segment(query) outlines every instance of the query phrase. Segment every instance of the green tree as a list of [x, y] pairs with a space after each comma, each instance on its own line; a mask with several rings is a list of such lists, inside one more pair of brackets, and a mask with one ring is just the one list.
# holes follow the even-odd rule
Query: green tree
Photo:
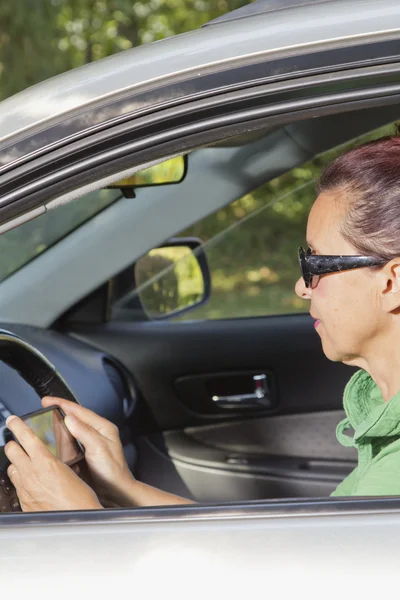
[[53, 44], [57, 34], [57, 27], [56, 22], [59, 9], [50, 2], [33, 0], [13, 0], [13, 2], [0, 2], [0, 96], [3, 98], [66, 69], [65, 56], [53, 52]]
[[15, 0], [0, 4], [0, 100], [40, 81], [70, 69], [132, 47], [198, 28], [204, 23], [250, 2], [247, 0], [144, 0], [135, 2], [130, 0]]

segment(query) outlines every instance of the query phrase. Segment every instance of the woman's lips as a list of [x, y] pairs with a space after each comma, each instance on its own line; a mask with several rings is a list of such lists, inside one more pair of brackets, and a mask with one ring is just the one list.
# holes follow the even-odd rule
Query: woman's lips
[[317, 328], [321, 321], [315, 317], [311, 314], [310, 315], [311, 317], [314, 321], [314, 328]]

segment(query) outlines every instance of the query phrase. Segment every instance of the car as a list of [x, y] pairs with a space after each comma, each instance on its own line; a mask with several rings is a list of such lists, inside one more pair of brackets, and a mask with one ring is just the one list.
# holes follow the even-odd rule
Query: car
[[399, 498], [329, 498], [329, 494], [355, 466], [356, 454], [335, 442], [335, 425], [343, 417], [341, 396], [352, 369], [325, 359], [305, 304], [295, 297], [292, 287], [299, 274], [295, 251], [304, 238], [307, 213], [315, 196], [314, 183], [320, 169], [345, 148], [391, 131], [400, 115], [400, 4], [395, 0], [259, 0], [192, 32], [123, 52], [50, 79], [0, 103], [0, 292], [1, 426], [9, 413], [22, 415], [40, 408], [40, 391], [58, 375], [79, 402], [118, 424], [129, 466], [139, 480], [197, 501], [194, 505], [45, 513], [0, 513], [0, 559], [3, 590], [20, 596], [34, 588], [65, 598], [89, 592], [102, 599], [119, 592], [171, 598], [231, 598], [275, 592], [281, 597], [319, 598], [359, 590], [368, 598], [395, 589], [400, 507]]

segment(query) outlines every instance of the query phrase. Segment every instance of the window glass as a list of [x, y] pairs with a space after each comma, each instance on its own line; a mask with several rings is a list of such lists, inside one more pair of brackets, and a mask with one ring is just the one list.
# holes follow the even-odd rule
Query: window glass
[[[377, 137], [395, 133], [394, 125], [390, 125], [376, 130], [355, 140], [326, 152], [270, 181], [179, 233], [176, 237], [194, 237], [202, 239], [202, 248], [205, 252], [211, 273], [211, 296], [207, 303], [172, 318], [181, 320], [235, 318], [305, 312], [309, 310], [309, 305], [295, 295], [294, 286], [300, 274], [296, 251], [300, 245], [306, 245], [305, 237], [308, 214], [316, 196], [316, 181], [322, 169], [337, 156], [350, 148]], [[147, 285], [156, 285], [154, 276], [148, 281], [140, 280], [140, 292], [144, 293]], [[169, 272], [166, 268], [155, 278], [161, 287]], [[118, 303], [124, 307], [123, 295]], [[132, 290], [134, 295], [139, 291]], [[128, 318], [126, 311], [124, 318]]]
[[121, 197], [120, 190], [105, 189], [92, 192], [74, 201], [47, 212], [33, 220], [5, 233], [0, 236], [0, 281], [19, 269], [31, 260], [46, 250], [88, 220]]
[[298, 246], [306, 245], [305, 236], [308, 214], [316, 196], [316, 181], [322, 169], [341, 153], [370, 139], [394, 132], [394, 126], [390, 125], [329, 151], [267, 183], [192, 226], [181, 234], [201, 237], [211, 272], [212, 292], [208, 303], [184, 315], [180, 319], [206, 318], [213, 319], [309, 312], [309, 305], [294, 294], [294, 285], [300, 275], [297, 257]]
[[308, 213], [315, 198], [315, 176], [318, 169], [318, 161], [292, 170], [288, 173], [266, 184], [198, 223], [183, 234], [197, 236], [202, 240], [211, 273], [212, 291], [209, 303], [185, 315], [187, 319], [200, 318], [215, 319], [297, 312], [309, 309], [293, 292], [294, 282], [299, 278], [299, 269], [296, 256], [297, 246], [305, 244], [305, 231]]

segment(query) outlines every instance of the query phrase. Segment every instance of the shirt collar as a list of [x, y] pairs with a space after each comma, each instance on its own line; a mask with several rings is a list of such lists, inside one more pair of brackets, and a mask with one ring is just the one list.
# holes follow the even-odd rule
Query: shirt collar
[[[347, 418], [339, 424], [337, 432], [339, 441], [347, 446], [353, 446], [369, 438], [379, 438], [400, 435], [400, 391], [387, 402], [385, 402], [378, 387], [367, 372], [360, 370], [353, 375], [345, 389], [343, 403]], [[343, 432], [351, 427], [355, 430], [353, 440]]]

